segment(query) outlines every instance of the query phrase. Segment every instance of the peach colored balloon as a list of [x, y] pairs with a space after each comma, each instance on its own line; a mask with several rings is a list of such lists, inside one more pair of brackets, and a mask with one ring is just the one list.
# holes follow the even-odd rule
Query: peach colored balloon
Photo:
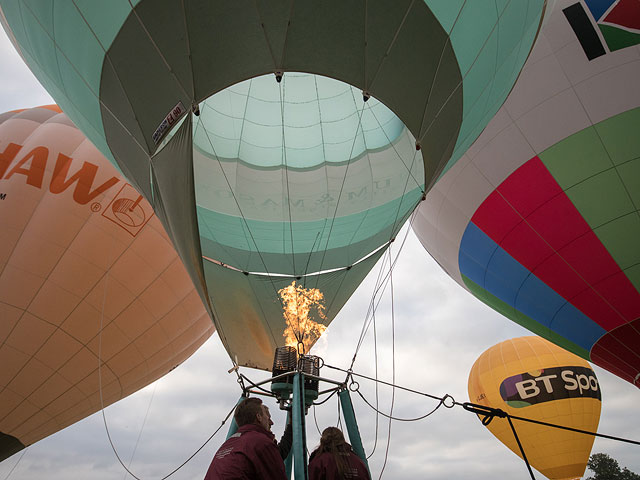
[[149, 205], [55, 105], [0, 114], [0, 460], [100, 409], [99, 356], [102, 362], [101, 383], [105, 407], [158, 379], [189, 357], [215, 330], [172, 244]]

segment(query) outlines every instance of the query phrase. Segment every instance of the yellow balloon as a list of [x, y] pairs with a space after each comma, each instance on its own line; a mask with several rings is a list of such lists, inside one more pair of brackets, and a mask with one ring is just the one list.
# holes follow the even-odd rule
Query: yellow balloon
[[[597, 430], [601, 408], [601, 395], [596, 375], [585, 360], [539, 337], [531, 336], [507, 340], [488, 349], [477, 359], [470, 372], [468, 390], [471, 402], [503, 410], [512, 415], [594, 432]], [[530, 464], [550, 479], [559, 480], [580, 478], [584, 473], [594, 440], [593, 436], [521, 421], [513, 420], [517, 433]], [[487, 427], [496, 437], [515, 453], [521, 456], [519, 448], [507, 419], [494, 418]]]

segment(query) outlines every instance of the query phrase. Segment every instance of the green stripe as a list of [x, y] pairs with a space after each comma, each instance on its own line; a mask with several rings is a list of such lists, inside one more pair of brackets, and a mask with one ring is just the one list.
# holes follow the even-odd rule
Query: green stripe
[[512, 306], [504, 302], [480, 286], [464, 275], [461, 275], [466, 286], [471, 292], [475, 296], [483, 302], [495, 310], [523, 327], [565, 349], [589, 361], [589, 352], [528, 316], [519, 311]]
[[637, 133], [637, 127], [640, 123], [640, 108], [635, 108], [580, 131], [542, 152], [539, 156], [552, 175], [605, 247], [636, 288], [640, 291], [640, 251], [637, 247], [637, 240], [640, 236], [640, 216], [637, 209], [640, 204], [640, 137]]
[[619, 28], [600, 24], [599, 27], [602, 32], [605, 39], [610, 50], [613, 51], [640, 44], [640, 34], [629, 32]]

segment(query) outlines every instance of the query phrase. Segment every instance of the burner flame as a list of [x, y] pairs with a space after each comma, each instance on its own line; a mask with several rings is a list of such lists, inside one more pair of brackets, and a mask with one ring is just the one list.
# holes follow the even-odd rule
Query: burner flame
[[[309, 315], [313, 309], [319, 319], [326, 319], [324, 312], [325, 308], [323, 304], [324, 296], [320, 290], [316, 288], [306, 288], [301, 285], [296, 285], [295, 279], [290, 285], [279, 290], [278, 292], [283, 302], [283, 315], [287, 326], [283, 334], [285, 338], [285, 345], [295, 347], [299, 354], [307, 353], [313, 344], [317, 341], [326, 329], [326, 326], [313, 320]], [[304, 347], [304, 351], [300, 351], [299, 345], [301, 342]]]

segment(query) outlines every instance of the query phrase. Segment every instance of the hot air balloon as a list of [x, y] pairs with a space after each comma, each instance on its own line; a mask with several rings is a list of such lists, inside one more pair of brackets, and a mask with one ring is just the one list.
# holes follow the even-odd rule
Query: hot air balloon
[[193, 279], [231, 358], [239, 365], [271, 369], [274, 349], [284, 343], [285, 320], [278, 292], [293, 285], [320, 290], [325, 301], [321, 323], [328, 324], [368, 272], [450, 159], [460, 157], [503, 103], [528, 55], [544, 15], [546, 1], [534, 0], [487, 5], [483, 2], [399, 1], [206, 1], [162, 2], [143, 0], [135, 2], [58, 3], [44, 6], [28, 1], [0, 1], [0, 20], [26, 63], [74, 122], [148, 199], [166, 228]]
[[0, 113], [0, 461], [21, 449], [146, 386], [185, 361], [215, 330], [189, 277], [150, 205], [106, 160], [56, 105]]
[[583, 2], [557, 1], [541, 32], [532, 53], [507, 101], [470, 149], [442, 175], [419, 210], [413, 227], [425, 247], [451, 277], [488, 305], [528, 329], [631, 382], [640, 387], [640, 250], [638, 240], [640, 232], [640, 139], [636, 132], [640, 123], [640, 90], [636, 82], [640, 75], [640, 7], [637, 2]]
[[[585, 360], [539, 337], [530, 336], [507, 340], [496, 345], [483, 352], [473, 365], [469, 378], [468, 389], [471, 402], [503, 410], [512, 415], [593, 432], [597, 431], [601, 407], [601, 394], [596, 375]], [[526, 456], [531, 465], [551, 480], [578, 479], [584, 474], [595, 436], [588, 435], [522, 421], [512, 420]], [[520, 449], [507, 419], [495, 418], [487, 426], [491, 433], [515, 453], [521, 456]]]

